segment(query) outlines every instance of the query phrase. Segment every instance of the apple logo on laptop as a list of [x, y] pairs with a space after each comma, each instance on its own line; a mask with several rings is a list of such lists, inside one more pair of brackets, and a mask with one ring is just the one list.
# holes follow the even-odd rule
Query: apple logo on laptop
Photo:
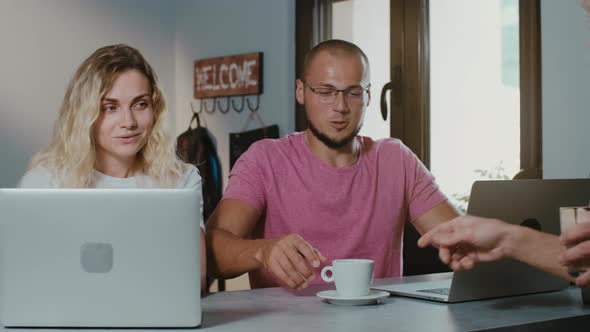
[[534, 229], [538, 231], [541, 231], [541, 225], [539, 221], [533, 218], [529, 218], [520, 223], [520, 225]]
[[84, 271], [91, 273], [107, 273], [111, 271], [113, 266], [113, 249], [112, 245], [108, 243], [86, 242], [80, 248], [81, 266]]

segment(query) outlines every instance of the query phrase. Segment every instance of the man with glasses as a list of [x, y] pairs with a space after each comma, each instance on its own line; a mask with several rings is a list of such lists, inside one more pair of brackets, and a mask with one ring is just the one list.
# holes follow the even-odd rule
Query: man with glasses
[[286, 285], [291, 288], [301, 289], [319, 281], [314, 274], [329, 260], [348, 258], [366, 258], [375, 260], [375, 278], [401, 276], [403, 225], [409, 219], [421, 234], [458, 215], [438, 188], [433, 177], [412, 152], [397, 139], [385, 139], [374, 141], [368, 137], [358, 136], [370, 98], [370, 83], [369, 62], [363, 51], [354, 44], [337, 39], [317, 44], [306, 56], [302, 78], [296, 81], [296, 100], [305, 106], [309, 129], [274, 140], [264, 140], [254, 144], [234, 165], [224, 197], [207, 223], [207, 244], [210, 250], [210, 270], [216, 277], [231, 278], [249, 271], [252, 288]]

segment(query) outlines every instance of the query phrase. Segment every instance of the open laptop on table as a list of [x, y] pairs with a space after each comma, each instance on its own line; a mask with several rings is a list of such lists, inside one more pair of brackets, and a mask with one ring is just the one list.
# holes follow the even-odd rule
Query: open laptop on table
[[201, 324], [200, 293], [200, 219], [199, 192], [187, 189], [0, 189], [0, 320], [5, 327], [194, 327]]
[[[547, 180], [535, 179], [532, 180], [482, 181], [475, 182], [472, 188], [467, 214], [500, 219], [510, 223], [528, 226], [547, 233], [560, 234], [559, 207], [587, 205], [590, 198], [590, 179]], [[517, 261], [507, 259], [499, 261], [486, 263], [479, 263], [471, 270], [454, 272], [451, 279], [380, 286], [373, 288], [390, 292], [391, 294], [451, 303], [541, 292], [559, 290], [569, 286], [568, 281]]]

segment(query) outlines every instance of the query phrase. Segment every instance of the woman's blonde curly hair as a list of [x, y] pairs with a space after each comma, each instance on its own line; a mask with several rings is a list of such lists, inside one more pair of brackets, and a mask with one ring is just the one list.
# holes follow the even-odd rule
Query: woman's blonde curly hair
[[101, 47], [81, 64], [69, 84], [57, 119], [55, 123], [50, 144], [32, 159], [29, 169], [39, 166], [46, 168], [59, 183], [60, 187], [80, 188], [94, 187], [95, 177], [96, 148], [93, 136], [93, 128], [100, 113], [101, 101], [119, 75], [130, 70], [136, 70], [144, 74], [150, 83], [154, 115], [154, 126], [146, 143], [138, 153], [139, 170], [141, 174], [149, 177], [159, 187], [175, 187], [184, 173], [186, 165], [177, 158], [173, 139], [165, 128], [167, 111], [165, 99], [159, 86], [157, 77], [152, 68], [137, 49], [123, 44]]

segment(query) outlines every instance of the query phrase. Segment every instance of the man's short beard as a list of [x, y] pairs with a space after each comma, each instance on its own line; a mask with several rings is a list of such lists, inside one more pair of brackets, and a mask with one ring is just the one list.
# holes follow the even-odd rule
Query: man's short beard
[[322, 133], [313, 125], [311, 121], [308, 121], [308, 126], [314, 136], [327, 146], [331, 148], [337, 149], [341, 148], [345, 146], [353, 140], [358, 134], [360, 130], [360, 127], [355, 130], [349, 135], [338, 141], [332, 139]]

